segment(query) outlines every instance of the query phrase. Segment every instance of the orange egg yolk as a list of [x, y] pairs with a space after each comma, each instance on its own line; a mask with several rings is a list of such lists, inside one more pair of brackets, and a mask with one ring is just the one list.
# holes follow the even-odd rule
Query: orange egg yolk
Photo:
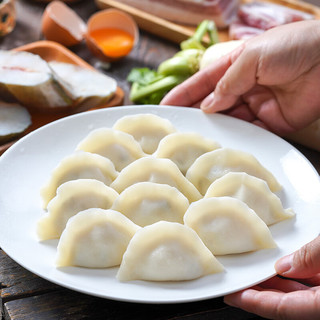
[[90, 32], [90, 36], [94, 39], [105, 55], [112, 57], [118, 57], [127, 55], [131, 50], [133, 46], [134, 39], [130, 34], [125, 31], [119, 29], [107, 28], [100, 29], [94, 30]]

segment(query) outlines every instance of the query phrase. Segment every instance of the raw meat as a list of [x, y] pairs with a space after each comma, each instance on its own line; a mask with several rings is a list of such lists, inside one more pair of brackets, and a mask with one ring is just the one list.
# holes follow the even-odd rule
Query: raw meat
[[239, 7], [238, 15], [243, 22], [250, 26], [265, 30], [284, 24], [290, 23], [292, 22], [305, 20], [313, 18], [313, 15], [297, 10], [292, 9], [284, 6], [275, 4], [259, 2], [255, 2], [251, 3], [245, 4]]
[[251, 2], [240, 6], [238, 12], [238, 17], [231, 22], [229, 29], [229, 35], [230, 39], [239, 40], [245, 40], [260, 34], [266, 30], [274, 27], [293, 22], [312, 19], [315, 17], [311, 14], [290, 8], [280, 5], [262, 2]]
[[235, 16], [236, 16], [240, 1], [238, 0], [118, 0], [121, 2], [168, 20], [179, 23], [191, 25], [197, 25], [205, 19], [214, 20], [218, 28], [227, 27]]
[[237, 21], [232, 22], [229, 28], [229, 38], [232, 40], [245, 40], [251, 38], [260, 34], [264, 32], [265, 30], [250, 26], [246, 24], [239, 19], [235, 20]]

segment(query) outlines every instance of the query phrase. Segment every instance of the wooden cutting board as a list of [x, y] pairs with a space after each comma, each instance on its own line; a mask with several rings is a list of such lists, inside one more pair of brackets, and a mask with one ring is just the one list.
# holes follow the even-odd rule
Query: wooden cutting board
[[[134, 18], [141, 30], [147, 31], [158, 36], [176, 43], [179, 43], [193, 35], [195, 28], [170, 22], [166, 20], [140, 10], [133, 7], [114, 0], [94, 0], [100, 9], [113, 8], [124, 11], [129, 14]], [[275, 3], [313, 14], [318, 19], [320, 19], [320, 7], [315, 6], [302, 1], [294, 0], [268, 0], [267, 2]], [[221, 30], [219, 34], [220, 41], [225, 41], [229, 40], [228, 34], [228, 30]], [[252, 2], [252, 0], [243, 0], [240, 2], [245, 3]]]

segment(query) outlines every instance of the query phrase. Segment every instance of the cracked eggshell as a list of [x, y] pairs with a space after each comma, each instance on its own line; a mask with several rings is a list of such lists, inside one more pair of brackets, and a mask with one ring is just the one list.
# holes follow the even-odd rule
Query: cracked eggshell
[[53, 1], [48, 4], [43, 14], [42, 19], [42, 25], [41, 29], [44, 36], [47, 40], [55, 41], [66, 46], [72, 46], [77, 44], [81, 42], [84, 38], [87, 28], [85, 22], [69, 7], [64, 3], [60, 1]]
[[92, 15], [88, 21], [87, 25], [86, 42], [89, 49], [93, 54], [101, 60], [106, 62], [110, 62], [118, 60], [122, 58], [129, 53], [123, 55], [115, 56], [109, 56], [104, 53], [101, 47], [94, 38], [90, 36], [90, 33], [95, 30], [108, 28], [121, 30], [127, 32], [133, 39], [133, 43], [132, 47], [130, 51], [135, 47], [139, 40], [139, 29], [134, 19], [128, 14], [119, 10], [115, 9], [106, 9], [96, 13]]

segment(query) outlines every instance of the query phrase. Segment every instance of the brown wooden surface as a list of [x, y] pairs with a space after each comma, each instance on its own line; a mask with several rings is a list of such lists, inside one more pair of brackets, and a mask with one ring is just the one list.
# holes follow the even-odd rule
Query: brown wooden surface
[[[40, 278], [21, 267], [8, 257], [4, 252], [0, 249], [0, 311], [4, 319], [9, 320], [88, 319], [154, 319], [158, 320], [171, 319], [191, 320], [202, 319], [262, 319], [237, 309], [226, 306], [221, 298], [192, 303], [161, 305], [127, 303], [98, 298], [65, 289]], [[98, 60], [93, 57], [83, 43], [70, 49], [86, 61], [117, 80], [119, 85], [125, 92], [124, 104], [131, 104], [128, 97], [129, 87], [126, 78], [129, 70], [134, 67], [146, 67], [156, 68], [160, 62], [170, 57], [179, 49], [177, 45], [163, 40], [142, 31], [139, 44], [128, 57], [114, 64], [107, 70], [103, 70]], [[18, 19], [16, 27], [11, 34], [0, 40], [0, 49], [12, 49], [34, 41], [43, 40], [40, 30], [41, 16], [46, 4], [36, 1], [25, 1], [21, 0], [16, 2]], [[90, 0], [83, 0], [70, 4], [86, 22], [91, 14], [98, 10], [94, 2]], [[319, 153], [301, 147], [297, 146], [313, 164], [320, 174]]]
[[0, 282], [2, 286], [1, 295], [4, 319], [27, 320], [41, 320], [54, 319], [58, 320], [67, 319], [133, 319], [141, 320], [158, 319], [201, 319], [205, 318], [220, 319], [232, 319], [236, 320], [249, 319], [257, 319], [254, 315], [226, 306], [223, 302], [222, 298], [193, 303], [183, 304], [156, 305], [152, 304], [138, 304], [114, 301], [94, 297], [65, 289], [50, 283], [37, 277], [24, 269], [11, 260], [3, 251], [0, 251]]

